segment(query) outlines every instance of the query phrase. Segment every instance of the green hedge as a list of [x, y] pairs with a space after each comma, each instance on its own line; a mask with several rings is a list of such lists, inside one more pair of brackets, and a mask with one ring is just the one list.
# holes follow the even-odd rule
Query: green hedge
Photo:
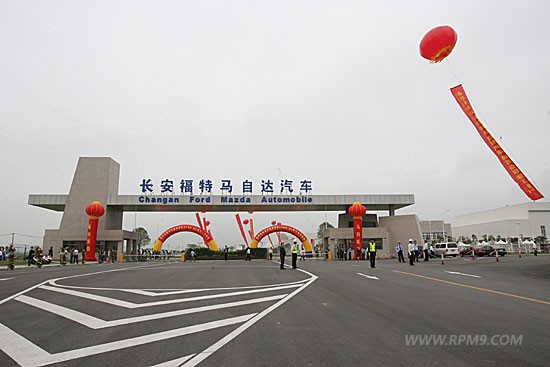
[[[223, 251], [213, 251], [208, 248], [194, 248], [195, 253], [198, 260], [224, 260], [224, 255]], [[251, 255], [252, 259], [263, 259], [267, 258], [267, 248], [251, 248]], [[246, 250], [238, 250], [240, 251], [229, 252], [227, 257], [231, 260], [246, 259]], [[185, 258], [187, 262], [191, 257], [191, 249], [187, 249], [185, 253]]]

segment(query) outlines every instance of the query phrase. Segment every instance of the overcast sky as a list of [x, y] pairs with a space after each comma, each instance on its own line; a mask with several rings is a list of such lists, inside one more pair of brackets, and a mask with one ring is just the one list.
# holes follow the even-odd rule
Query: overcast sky
[[[120, 194], [139, 194], [142, 178], [169, 178], [253, 180], [311, 179], [314, 194], [415, 194], [416, 204], [396, 214], [416, 213], [422, 219], [441, 219], [452, 222], [454, 216], [528, 201], [475, 131], [452, 97], [449, 88], [462, 82], [480, 119], [544, 195], [550, 195], [550, 68], [548, 62], [550, 51], [550, 4], [547, 0], [497, 1], [344, 1], [198, 1], [42, 1], [0, 0], [0, 145], [1, 189], [0, 235], [15, 233], [43, 236], [45, 228], [58, 228], [62, 214], [27, 205], [28, 194], [68, 194], [78, 156], [110, 156], [121, 164]], [[429, 29], [446, 23], [458, 32], [458, 42], [447, 63], [431, 64], [419, 55], [419, 41]], [[275, 219], [309, 232], [326, 218], [336, 225], [336, 213], [255, 213], [256, 228], [262, 228]], [[171, 225], [196, 222], [193, 213], [161, 214], [126, 214], [125, 229], [143, 225], [153, 237]], [[211, 228], [218, 243], [242, 242], [232, 214], [211, 214]], [[193, 235], [180, 234], [176, 242], [197, 240]], [[31, 238], [16, 237], [16, 242], [35, 241]], [[1, 236], [0, 243], [9, 243], [9, 236]]]

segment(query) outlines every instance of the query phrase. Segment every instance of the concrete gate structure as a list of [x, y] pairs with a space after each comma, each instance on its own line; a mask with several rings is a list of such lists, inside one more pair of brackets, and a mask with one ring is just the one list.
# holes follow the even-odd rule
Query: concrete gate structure
[[[303, 195], [277, 194], [261, 195], [245, 194], [221, 195], [158, 194], [123, 195], [119, 194], [119, 185], [120, 165], [110, 157], [80, 157], [75, 172], [68, 195], [40, 194], [30, 194], [28, 200], [29, 205], [35, 206], [63, 213], [59, 229], [46, 229], [43, 244], [45, 250], [53, 245], [54, 253], [58, 253], [62, 247], [76, 246], [80, 251], [86, 244], [88, 217], [85, 211], [86, 206], [94, 201], [99, 201], [105, 208], [105, 215], [99, 219], [97, 238], [99, 248], [120, 252], [125, 247], [125, 255], [137, 255], [137, 233], [123, 229], [123, 212], [246, 212], [339, 211], [338, 228], [325, 230], [322, 247], [331, 249], [334, 254], [337, 247], [344, 246], [353, 247], [353, 219], [347, 212], [349, 206], [358, 201], [366, 207], [368, 212], [363, 218], [363, 241], [365, 246], [369, 239], [375, 239], [379, 246], [379, 257], [386, 257], [394, 255], [394, 245], [398, 240], [405, 244], [410, 237], [422, 241], [421, 231], [418, 218], [415, 214], [395, 216], [395, 211], [414, 204], [414, 194], [405, 194]], [[374, 212], [386, 211], [390, 215], [383, 217], [378, 217]], [[307, 250], [312, 251], [307, 237], [303, 243]]]

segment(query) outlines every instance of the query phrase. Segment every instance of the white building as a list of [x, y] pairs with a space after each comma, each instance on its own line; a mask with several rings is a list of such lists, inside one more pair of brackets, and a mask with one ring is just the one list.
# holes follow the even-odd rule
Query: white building
[[528, 202], [523, 204], [513, 205], [455, 217], [453, 232], [455, 236], [462, 236], [471, 237], [474, 233], [479, 239], [484, 235], [505, 238], [535, 238], [539, 236], [547, 237], [547, 229], [550, 228], [550, 203], [546, 202]]
[[435, 241], [443, 239], [444, 242], [449, 238], [453, 238], [452, 228], [450, 223], [447, 223], [442, 220], [421, 220], [420, 223], [422, 234], [424, 240]]

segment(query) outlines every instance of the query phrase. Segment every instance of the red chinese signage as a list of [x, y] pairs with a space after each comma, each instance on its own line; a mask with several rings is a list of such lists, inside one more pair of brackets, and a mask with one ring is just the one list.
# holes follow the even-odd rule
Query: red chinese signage
[[463, 111], [473, 124], [483, 140], [499, 160], [512, 179], [516, 182], [528, 197], [532, 200], [538, 200], [544, 197], [543, 196], [515, 164], [498, 143], [488, 131], [477, 117], [467, 97], [462, 85], [459, 85], [451, 88], [451, 92]]

